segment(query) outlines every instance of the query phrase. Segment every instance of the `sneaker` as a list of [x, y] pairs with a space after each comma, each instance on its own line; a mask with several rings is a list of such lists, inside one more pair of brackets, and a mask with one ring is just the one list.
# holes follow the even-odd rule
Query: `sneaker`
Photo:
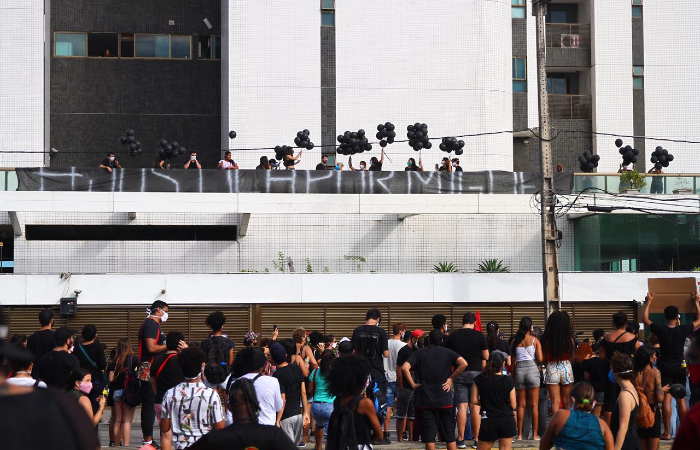
[[116, 447], [116, 445], [114, 441], [110, 441], [108, 447]]
[[146, 442], [144, 441], [142, 442], [142, 446], [147, 444], [152, 446], [154, 449], [159, 450], [160, 450], [160, 446], [158, 444], [155, 440], [150, 441], [152, 442]]
[[384, 440], [372, 442], [372, 445], [378, 445], [376, 446], [386, 445], [390, 445], [391, 443], [390, 439], [386, 436], [382, 439]]
[[466, 449], [467, 447], [467, 446], [464, 440], [457, 440], [456, 445], [458, 449]]
[[472, 446], [472, 448], [476, 449], [478, 445], [478, 441], [476, 440], [474, 440]]
[[303, 442], [299, 442], [297, 445], [297, 447], [303, 448], [306, 447], [306, 443], [302, 441]]
[[410, 435], [409, 431], [405, 431], [403, 434], [403, 441], [409, 441], [410, 439]]

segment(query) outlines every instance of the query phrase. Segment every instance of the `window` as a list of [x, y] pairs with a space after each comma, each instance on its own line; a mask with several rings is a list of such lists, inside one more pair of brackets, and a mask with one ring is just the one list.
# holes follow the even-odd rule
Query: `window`
[[83, 57], [87, 56], [87, 42], [86, 33], [73, 33], [57, 32], [55, 35], [55, 56], [66, 57]]
[[578, 23], [578, 4], [547, 4], [547, 13], [545, 19], [545, 23], [562, 24], [567, 24]]
[[335, 27], [335, 15], [334, 6], [335, 0], [321, 0], [321, 25], [325, 27]]
[[191, 59], [191, 36], [163, 35], [151, 35], [137, 34], [135, 37], [135, 56], [141, 58], [156, 58]]
[[513, 57], [512, 60], [512, 68], [513, 88], [513, 92], [526, 92], [527, 88], [526, 63], [526, 57]]
[[643, 0], [632, 0], [632, 17], [635, 18], [643, 18]]
[[579, 73], [551, 73], [547, 75], [547, 90], [549, 94], [554, 94], [579, 95]]
[[517, 19], [524, 19], [526, 16], [526, 9], [525, 0], [511, 0], [512, 5], [511, 12], [512, 18]]
[[633, 88], [636, 89], [643, 89], [644, 87], [644, 67], [642, 66], [634, 66], [633, 69]]
[[117, 57], [119, 54], [119, 37], [118, 33], [87, 33], [87, 40], [88, 46], [87, 48], [89, 57]]
[[221, 36], [209, 36], [199, 35], [199, 41], [198, 58], [208, 60], [221, 59]]
[[132, 59], [134, 56], [134, 34], [120, 34], [120, 56], [123, 58], [127, 57]]
[[27, 240], [54, 241], [236, 241], [237, 227], [233, 225], [27, 225], [25, 231]]

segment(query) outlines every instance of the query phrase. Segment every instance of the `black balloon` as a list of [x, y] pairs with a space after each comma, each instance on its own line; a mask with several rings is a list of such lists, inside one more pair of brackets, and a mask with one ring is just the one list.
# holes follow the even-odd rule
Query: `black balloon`
[[135, 134], [134, 130], [130, 129], [127, 129], [125, 134], [127, 135], [125, 136], [131, 137], [135, 136]]
[[164, 148], [167, 144], [168, 146], [168, 141], [165, 139], [161, 139], [159, 143], [161, 147], [162, 148]]
[[304, 148], [310, 150], [314, 148], [314, 144], [310, 139], [310, 132], [307, 128], [301, 131], [298, 131], [294, 139], [294, 143], [296, 147]]
[[422, 150], [423, 148], [428, 149], [432, 148], [432, 143], [430, 143], [428, 133], [428, 127], [426, 124], [416, 123], [415, 124], [407, 126], [407, 137], [409, 140], [409, 145], [416, 151]]
[[229, 132], [229, 138], [232, 139], [236, 138], [237, 136], [237, 135], [236, 131], [233, 131], [233, 130]]
[[439, 146], [440, 150], [450, 153], [454, 151], [457, 155], [457, 151], [463, 149], [464, 145], [464, 141], [458, 140], [454, 137], [442, 137], [442, 142]]
[[670, 162], [674, 161], [674, 156], [665, 149], [658, 145], [655, 150], [651, 154], [650, 161], [658, 171], [665, 167], [668, 167]]
[[594, 169], [598, 167], [598, 163], [600, 159], [599, 155], [593, 155], [590, 151], [586, 150], [581, 156], [579, 156], [578, 160], [580, 164], [580, 172], [592, 173]]
[[379, 124], [377, 127], [378, 133], [377, 131], [376, 137], [380, 142], [380, 147], [385, 148], [389, 144], [393, 143], [396, 136], [395, 127], [392, 123], [388, 122], [384, 124]]
[[125, 136], [121, 136], [119, 139], [120, 143], [123, 145], [127, 144], [126, 143], [126, 138]]
[[623, 143], [623, 141], [619, 138], [615, 140], [615, 144], [617, 148], [622, 147]]
[[682, 399], [686, 397], [686, 389], [684, 385], [680, 384], [674, 384], [670, 386], [669, 391], [672, 397], [678, 400]]
[[366, 135], [365, 130], [361, 129], [356, 132], [349, 131], [345, 131], [344, 134], [338, 136], [337, 138], [339, 145], [337, 149], [337, 152], [342, 155], [353, 155], [358, 153], [362, 153], [366, 151], [371, 151], [372, 147]]

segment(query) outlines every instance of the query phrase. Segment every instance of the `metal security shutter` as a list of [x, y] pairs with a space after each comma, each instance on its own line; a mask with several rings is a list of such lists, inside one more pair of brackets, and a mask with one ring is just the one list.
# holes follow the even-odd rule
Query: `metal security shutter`
[[[23, 334], [28, 337], [40, 328], [38, 317], [39, 312], [47, 307], [23, 307], [11, 306], [5, 308], [5, 317], [8, 328], [8, 338], [14, 334]], [[62, 326], [66, 324], [66, 320], [60, 316], [58, 307], [50, 306], [54, 313], [54, 318], [55, 328]]]
[[585, 332], [579, 339], [592, 338], [592, 331], [597, 328], [602, 328], [608, 331], [613, 330], [612, 315], [620, 311], [627, 314], [629, 322], [635, 322], [638, 320], [636, 314], [636, 308], [633, 302], [612, 302], [608, 303], [598, 302], [575, 303], [570, 304], [573, 310], [574, 330]]
[[422, 304], [418, 303], [414, 304], [393, 304], [389, 306], [388, 317], [385, 324], [388, 325], [388, 333], [391, 337], [393, 331], [391, 327], [393, 323], [401, 322], [406, 325], [408, 332], [419, 328], [425, 332], [429, 332], [432, 328], [431, 320], [433, 315], [438, 314], [442, 314], [446, 316], [448, 320], [448, 327], [455, 328], [461, 325], [461, 320], [459, 324], [451, 322], [452, 312], [452, 304]]
[[489, 321], [496, 321], [499, 325], [499, 329], [503, 331], [508, 337], [512, 326], [512, 306], [509, 304], [490, 304], [468, 303], [454, 303], [452, 310], [452, 326], [455, 328], [461, 328], [462, 324], [462, 320], [465, 313], [470, 312], [475, 313], [479, 311], [483, 333], [486, 334], [486, 326]]
[[277, 325], [279, 332], [279, 339], [291, 338], [293, 331], [297, 328], [302, 327], [309, 331], [320, 331], [325, 333], [324, 322], [324, 313], [325, 307], [322, 305], [261, 305], [261, 334], [266, 337], [270, 337], [272, 334], [273, 325]]
[[189, 310], [190, 331], [189, 340], [195, 342], [200, 342], [206, 339], [210, 336], [210, 330], [206, 325], [206, 318], [211, 312], [218, 311], [223, 312], [226, 317], [226, 323], [224, 326], [224, 332], [236, 345], [238, 349], [242, 344], [243, 338], [250, 329], [250, 323], [249, 310], [247, 307], [235, 308], [213, 308], [193, 308]]
[[[112, 308], [78, 307], [78, 313], [73, 317], [69, 317], [67, 323], [69, 328], [79, 334], [81, 333], [84, 326], [88, 324], [93, 324], [97, 329], [99, 341], [107, 346], [107, 357], [112, 348], [116, 346], [117, 341], [122, 338], [129, 338], [129, 332], [131, 328], [129, 320], [129, 312], [124, 308]], [[135, 344], [135, 340], [130, 340], [133, 347]]]
[[[367, 311], [375, 306], [369, 304], [348, 304], [344, 305], [330, 305], [326, 307], [326, 333], [333, 334], [338, 340], [346, 336], [350, 338], [354, 329], [359, 326], [364, 324]], [[380, 310], [382, 317], [381, 326], [390, 334], [390, 325], [388, 324], [389, 312], [389, 305], [376, 306]]]

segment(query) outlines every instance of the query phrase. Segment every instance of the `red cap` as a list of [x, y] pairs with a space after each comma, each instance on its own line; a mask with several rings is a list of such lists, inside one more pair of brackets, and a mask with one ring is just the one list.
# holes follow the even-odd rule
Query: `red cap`
[[418, 329], [417, 329], [413, 331], [412, 336], [414, 338], [418, 338], [424, 334], [422, 330]]

